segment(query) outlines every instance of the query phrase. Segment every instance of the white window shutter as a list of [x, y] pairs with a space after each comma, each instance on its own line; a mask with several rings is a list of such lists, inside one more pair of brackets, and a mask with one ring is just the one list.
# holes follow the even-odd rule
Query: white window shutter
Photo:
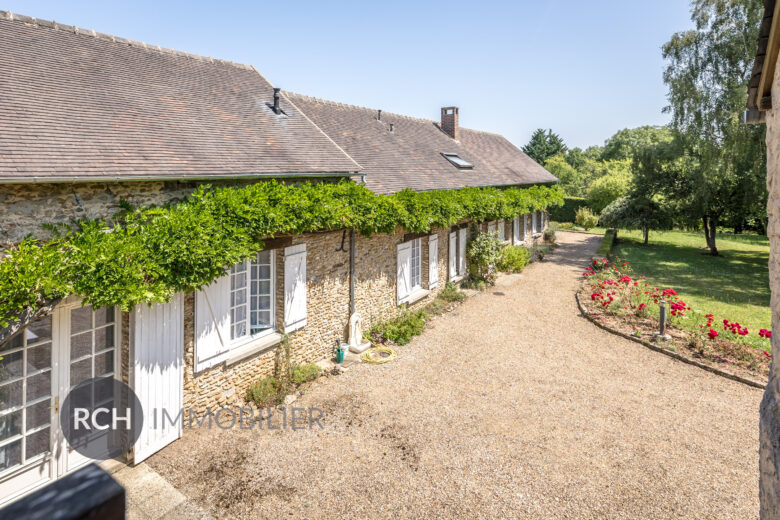
[[544, 225], [545, 215], [544, 211], [540, 211], [539, 214], [539, 222], [540, 232], [543, 232], [544, 230]]
[[411, 293], [411, 242], [405, 242], [397, 246], [397, 297], [399, 305], [407, 301]]
[[429, 266], [428, 285], [429, 289], [435, 288], [438, 284], [438, 235], [431, 235], [429, 238], [429, 253], [428, 257], [429, 261]]
[[466, 227], [459, 230], [458, 245], [459, 250], [458, 261], [458, 275], [466, 275], [466, 253], [467, 231]]
[[212, 366], [221, 361], [220, 355], [228, 350], [230, 346], [230, 274], [219, 278], [196, 293], [195, 310], [195, 353], [196, 357], [195, 370], [199, 371]]
[[522, 229], [521, 240], [525, 241], [526, 237], [527, 229], [528, 225], [527, 218], [527, 214], [522, 215]]
[[514, 218], [513, 223], [513, 242], [515, 245], [519, 244], [521, 240], [520, 237], [520, 217], [519, 215]]
[[283, 325], [285, 333], [293, 332], [305, 326], [307, 321], [307, 281], [306, 266], [307, 260], [306, 243], [284, 248], [284, 321]]
[[534, 211], [532, 214], [532, 233], [537, 233], [537, 212]]
[[449, 261], [448, 266], [449, 279], [452, 280], [457, 276], [457, 233], [453, 231], [449, 233], [449, 238], [448, 257]]

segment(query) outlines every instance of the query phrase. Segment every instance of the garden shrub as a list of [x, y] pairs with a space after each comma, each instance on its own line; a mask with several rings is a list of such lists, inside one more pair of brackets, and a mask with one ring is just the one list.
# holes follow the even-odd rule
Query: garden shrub
[[272, 376], [268, 376], [259, 380], [251, 386], [247, 393], [247, 400], [255, 403], [260, 408], [274, 406], [282, 402], [284, 398], [284, 393], [278, 379]]
[[544, 258], [550, 250], [550, 246], [546, 245], [537, 245], [533, 247], [533, 256], [536, 260], [540, 261], [544, 259]]
[[551, 244], [554, 244], [556, 239], [556, 232], [558, 228], [558, 224], [551, 224], [543, 231], [543, 240]]
[[502, 249], [499, 261], [497, 267], [498, 271], [520, 273], [529, 262], [531, 257], [531, 252], [526, 248], [522, 246], [508, 246]]
[[598, 218], [589, 208], [585, 207], [580, 207], [576, 212], [575, 222], [586, 230], [595, 227], [598, 223]]
[[[425, 321], [428, 316], [423, 309], [415, 311], [407, 311], [398, 317], [376, 326], [369, 331], [369, 336], [373, 341], [376, 336], [379, 338], [392, 341], [398, 345], [404, 345], [410, 342], [413, 336], [421, 334], [425, 327]], [[384, 341], [377, 341], [377, 343], [384, 343]]]
[[481, 280], [487, 283], [491, 283], [495, 280], [496, 274], [496, 266], [500, 258], [502, 246], [502, 242], [498, 237], [497, 233], [480, 233], [470, 241], [467, 247], [467, 256], [469, 273], [472, 279], [477, 280]]
[[320, 376], [321, 368], [312, 362], [307, 364], [293, 366], [292, 376], [292, 380], [297, 386], [315, 379]]
[[444, 288], [437, 296], [438, 299], [441, 299], [447, 302], [460, 302], [464, 300], [466, 296], [454, 283], [447, 281]]

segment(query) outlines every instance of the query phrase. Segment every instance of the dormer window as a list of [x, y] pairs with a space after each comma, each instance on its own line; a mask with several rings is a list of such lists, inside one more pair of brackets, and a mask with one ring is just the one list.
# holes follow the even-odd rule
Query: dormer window
[[457, 154], [453, 153], [446, 153], [442, 152], [441, 155], [446, 158], [449, 162], [455, 166], [460, 169], [473, 169], [473, 164], [467, 161], [462, 158]]

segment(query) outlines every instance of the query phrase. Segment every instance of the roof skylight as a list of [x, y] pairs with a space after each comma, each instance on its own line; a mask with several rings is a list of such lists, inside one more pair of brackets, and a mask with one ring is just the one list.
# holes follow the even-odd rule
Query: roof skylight
[[473, 164], [465, 160], [455, 153], [446, 153], [442, 152], [441, 155], [446, 158], [449, 162], [455, 166], [460, 169], [473, 169]]

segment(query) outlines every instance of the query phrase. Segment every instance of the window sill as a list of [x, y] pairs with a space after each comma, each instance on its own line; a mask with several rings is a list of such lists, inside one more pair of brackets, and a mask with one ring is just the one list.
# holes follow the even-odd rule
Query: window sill
[[399, 306], [404, 304], [408, 304], [410, 305], [415, 303], [426, 297], [430, 294], [430, 290], [419, 288], [421, 289], [417, 289], [406, 298], [398, 304]]
[[278, 333], [271, 333], [250, 341], [239, 347], [230, 351], [225, 365], [229, 366], [250, 356], [263, 352], [281, 343], [283, 336]]
[[466, 274], [460, 274], [462, 275], [458, 275], [450, 279], [449, 281], [453, 283], [458, 283], [466, 279]]
[[537, 238], [542, 236], [542, 233], [541, 232], [537, 232], [533, 234], [533, 238]]

